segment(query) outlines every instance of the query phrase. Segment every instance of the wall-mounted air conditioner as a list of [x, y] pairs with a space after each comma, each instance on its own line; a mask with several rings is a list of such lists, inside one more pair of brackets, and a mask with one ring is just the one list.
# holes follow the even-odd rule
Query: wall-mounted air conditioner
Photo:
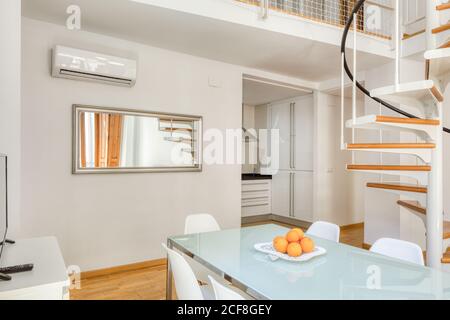
[[53, 51], [52, 72], [52, 76], [77, 80], [92, 81], [105, 83], [114, 85], [127, 86], [131, 87], [135, 84], [137, 72], [137, 62], [133, 60], [72, 48], [61, 46], [56, 46]]

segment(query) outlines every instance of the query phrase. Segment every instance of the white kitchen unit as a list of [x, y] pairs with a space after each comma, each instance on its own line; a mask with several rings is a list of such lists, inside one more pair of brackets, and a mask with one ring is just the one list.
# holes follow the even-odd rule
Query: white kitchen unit
[[11, 274], [12, 280], [8, 281], [0, 281], [0, 300], [58, 300], [69, 299], [68, 291], [70, 283], [65, 264], [57, 241], [55, 237], [45, 237], [29, 239], [17, 240], [15, 244], [7, 245], [4, 250], [1, 261], [1, 266], [10, 266], [31, 263], [35, 264], [33, 270], [26, 272]]
[[280, 155], [278, 168], [271, 167], [272, 179], [272, 214], [296, 219], [308, 222], [312, 222], [313, 218], [313, 146], [314, 124], [314, 101], [312, 95], [307, 95], [292, 100], [279, 103], [274, 103], [268, 106], [268, 127], [271, 129], [278, 129], [280, 137], [279, 152]]
[[271, 179], [258, 179], [256, 180], [242, 180], [241, 201], [241, 209], [242, 217], [247, 217], [267, 214], [271, 213]]

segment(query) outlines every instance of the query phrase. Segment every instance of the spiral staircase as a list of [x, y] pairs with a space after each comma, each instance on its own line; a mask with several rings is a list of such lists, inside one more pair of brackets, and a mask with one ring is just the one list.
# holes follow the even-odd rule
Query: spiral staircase
[[[449, 129], [443, 127], [443, 106], [445, 89], [450, 79], [450, 2], [428, 1], [433, 4], [427, 8], [427, 17], [434, 17], [427, 23], [428, 51], [424, 53], [425, 65], [425, 80], [406, 83], [401, 83], [371, 90], [369, 94], [371, 98], [397, 112], [403, 114], [398, 117], [386, 116], [374, 114], [358, 117], [345, 121], [345, 127], [354, 129], [382, 130], [413, 133], [417, 138], [416, 143], [351, 143], [343, 144], [345, 150], [352, 151], [405, 154], [414, 156], [417, 160], [415, 165], [397, 165], [349, 164], [347, 170], [356, 172], [371, 173], [400, 177], [400, 182], [378, 182], [368, 183], [366, 187], [396, 194], [400, 196], [398, 205], [423, 219], [426, 230], [426, 257], [427, 265], [436, 268], [441, 268], [443, 264], [450, 264], [450, 221], [445, 221], [443, 211], [443, 133]], [[423, 116], [419, 118], [401, 111], [402, 107], [415, 108]], [[343, 60], [347, 69], [347, 73], [354, 83], [354, 87], [358, 87], [365, 92], [356, 81], [346, 65], [345, 56], [345, 49], [343, 49]], [[418, 183], [409, 184], [402, 181], [412, 179]], [[345, 46], [346, 34], [344, 30], [343, 46]], [[354, 13], [359, 11], [356, 4]], [[360, 0], [360, 4], [365, 2]]]

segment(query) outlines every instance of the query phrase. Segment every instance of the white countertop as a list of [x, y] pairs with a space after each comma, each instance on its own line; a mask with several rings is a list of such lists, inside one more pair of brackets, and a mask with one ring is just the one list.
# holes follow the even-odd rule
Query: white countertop
[[0, 262], [1, 267], [32, 263], [34, 264], [33, 271], [11, 274], [13, 280], [7, 281], [0, 281], [0, 292], [2, 292], [55, 284], [70, 285], [65, 263], [63, 258], [56, 237], [43, 237], [37, 238], [17, 240], [15, 244], [7, 244], [4, 249]]

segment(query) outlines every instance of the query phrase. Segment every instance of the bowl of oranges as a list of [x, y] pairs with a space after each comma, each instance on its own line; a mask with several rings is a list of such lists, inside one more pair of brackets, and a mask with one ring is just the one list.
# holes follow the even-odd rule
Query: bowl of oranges
[[284, 236], [276, 236], [272, 242], [263, 243], [259, 243], [254, 246], [256, 250], [267, 254], [274, 260], [278, 258], [290, 261], [307, 261], [314, 257], [322, 255], [327, 252], [324, 248], [316, 246], [313, 239], [306, 236], [301, 228], [293, 228], [287, 232]]

